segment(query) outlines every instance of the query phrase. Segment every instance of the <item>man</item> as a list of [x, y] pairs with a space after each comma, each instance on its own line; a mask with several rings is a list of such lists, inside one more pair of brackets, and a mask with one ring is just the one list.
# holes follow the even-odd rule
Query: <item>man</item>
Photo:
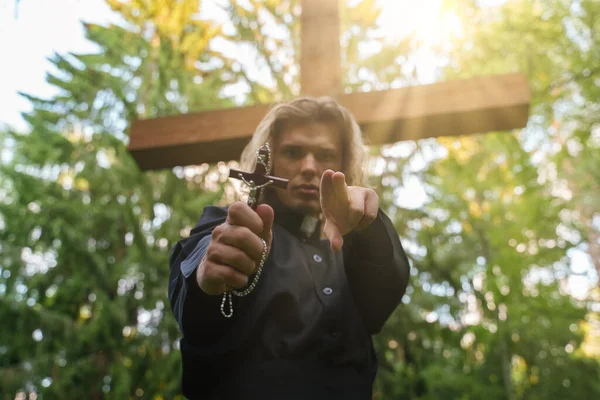
[[[409, 264], [392, 223], [380, 209], [377, 193], [364, 185], [364, 152], [360, 129], [348, 111], [331, 99], [305, 97], [273, 107], [260, 124], [242, 156], [242, 166], [252, 170], [259, 146], [269, 142], [272, 159], [272, 175], [290, 180], [286, 190], [266, 188], [262, 203], [254, 210], [243, 202], [236, 202], [227, 208], [207, 207], [189, 238], [179, 241], [171, 253], [169, 295], [173, 311], [182, 331], [183, 393], [191, 399], [370, 399], [377, 366], [371, 335], [377, 333], [401, 300], [408, 282]], [[263, 256], [267, 259], [254, 291], [245, 297], [234, 297], [231, 311], [227, 309], [224, 294], [233, 288], [241, 290], [254, 281]]]

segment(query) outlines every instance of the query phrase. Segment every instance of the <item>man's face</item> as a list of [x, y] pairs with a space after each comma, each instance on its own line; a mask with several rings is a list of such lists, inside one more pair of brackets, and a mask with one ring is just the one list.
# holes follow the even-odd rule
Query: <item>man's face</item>
[[318, 123], [293, 125], [284, 130], [274, 144], [273, 159], [273, 173], [277, 176], [289, 180], [288, 190], [275, 190], [281, 202], [292, 209], [307, 215], [317, 216], [321, 212], [319, 192], [321, 176], [325, 170], [330, 169], [336, 171], [340, 171], [342, 167], [342, 144], [339, 130], [332, 124]]

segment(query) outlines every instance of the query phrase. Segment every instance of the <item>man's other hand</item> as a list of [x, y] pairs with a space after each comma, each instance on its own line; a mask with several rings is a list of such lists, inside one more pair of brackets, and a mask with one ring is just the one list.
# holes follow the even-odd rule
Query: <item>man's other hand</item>
[[262, 204], [254, 211], [246, 204], [242, 202], [236, 202], [229, 207], [226, 221], [214, 229], [212, 233], [212, 238], [205, 255], [196, 271], [196, 277], [198, 284], [203, 291], [210, 295], [219, 295], [232, 288], [240, 289], [248, 284], [248, 277], [257, 271], [264, 249], [262, 238], [267, 244], [267, 255], [271, 248], [274, 211], [270, 206]]
[[344, 173], [328, 170], [323, 173], [321, 180], [320, 195], [321, 206], [325, 220], [324, 227], [324, 234], [330, 242], [332, 249], [337, 252], [343, 247], [343, 236], [351, 231], [364, 229], [372, 223], [377, 216], [379, 205], [379, 199], [377, 194], [374, 190], [357, 186], [347, 186]]

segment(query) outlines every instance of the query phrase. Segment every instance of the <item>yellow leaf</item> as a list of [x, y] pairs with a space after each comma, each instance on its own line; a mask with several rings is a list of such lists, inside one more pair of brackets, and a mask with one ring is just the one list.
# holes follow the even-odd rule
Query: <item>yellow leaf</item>
[[89, 183], [86, 179], [82, 178], [77, 178], [75, 181], [75, 188], [79, 190], [84, 192], [89, 190]]
[[482, 212], [479, 206], [476, 202], [472, 201], [470, 202], [469, 203], [469, 211], [471, 215], [477, 218], [481, 217], [482, 213]]

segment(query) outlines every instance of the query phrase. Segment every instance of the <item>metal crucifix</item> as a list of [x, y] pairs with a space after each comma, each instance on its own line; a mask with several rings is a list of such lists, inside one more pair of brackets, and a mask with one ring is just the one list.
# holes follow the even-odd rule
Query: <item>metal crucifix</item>
[[[247, 203], [255, 211], [261, 199], [262, 189], [271, 185], [277, 188], [286, 189], [288, 184], [288, 180], [269, 175], [271, 168], [270, 150], [268, 144], [264, 144], [257, 152], [257, 161], [253, 172], [247, 172], [234, 169], [230, 169], [229, 178], [240, 179], [249, 186], [250, 190]], [[231, 318], [233, 315], [233, 295], [240, 297], [246, 296], [252, 292], [256, 286], [261, 275], [263, 267], [267, 257], [267, 244], [265, 240], [261, 238], [264, 247], [260, 262], [250, 284], [244, 290], [226, 290], [223, 294], [221, 305], [221, 313], [226, 318]]]
[[271, 162], [269, 144], [264, 144], [257, 152], [257, 159], [254, 171], [252, 172], [247, 172], [235, 169], [230, 169], [229, 176], [230, 178], [241, 179], [245, 184], [249, 186], [250, 190], [247, 203], [251, 208], [255, 210], [261, 199], [262, 189], [271, 185], [275, 187], [275, 188], [286, 189], [288, 184], [288, 180], [272, 176], [270, 176]]

